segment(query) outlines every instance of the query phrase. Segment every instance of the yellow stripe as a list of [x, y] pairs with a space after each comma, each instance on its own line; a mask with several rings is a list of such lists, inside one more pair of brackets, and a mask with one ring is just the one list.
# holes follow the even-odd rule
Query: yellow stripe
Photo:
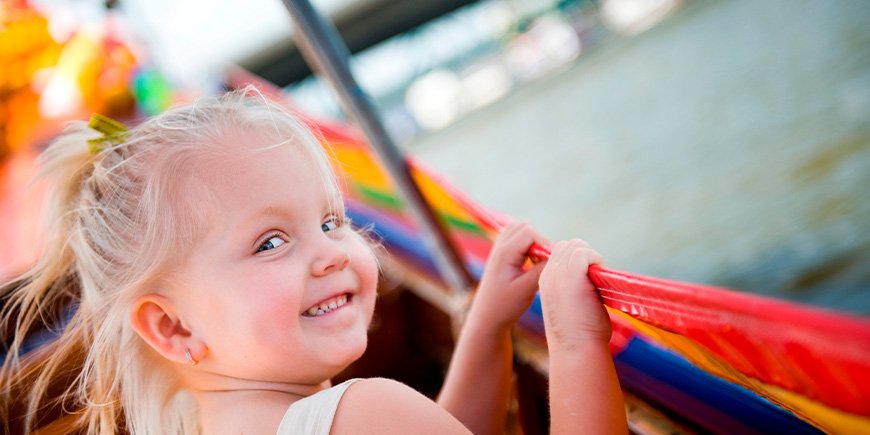
[[350, 147], [333, 147], [334, 154], [340, 164], [340, 170], [349, 177], [352, 182], [358, 182], [365, 185], [370, 188], [379, 190], [392, 192], [394, 190], [391, 181], [373, 158], [366, 152], [360, 148]]
[[[396, 197], [396, 191], [392, 182], [378, 163], [369, 152], [362, 148], [347, 146], [332, 146], [333, 152], [343, 173], [349, 178], [351, 182], [359, 184], [370, 190], [379, 191]], [[444, 191], [442, 187], [429, 177], [420, 171], [414, 171], [412, 175], [424, 196], [433, 208], [441, 214], [446, 215], [457, 221], [476, 222], [473, 216], [466, 211], [460, 204]]]

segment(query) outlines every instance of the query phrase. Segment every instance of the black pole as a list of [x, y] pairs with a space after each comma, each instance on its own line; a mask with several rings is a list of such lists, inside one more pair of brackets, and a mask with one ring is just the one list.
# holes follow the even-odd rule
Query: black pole
[[294, 36], [304, 56], [313, 69], [324, 76], [336, 92], [345, 110], [358, 125], [376, 151], [380, 160], [396, 184], [405, 205], [418, 225], [430, 250], [434, 253], [436, 264], [442, 276], [452, 288], [460, 292], [470, 289], [474, 282], [453, 244], [448, 237], [444, 226], [424, 198], [419, 188], [412, 179], [408, 165], [385, 129], [374, 106], [367, 95], [356, 82], [350, 70], [348, 61], [350, 54], [334, 26], [317, 13], [308, 0], [283, 0], [295, 25]]

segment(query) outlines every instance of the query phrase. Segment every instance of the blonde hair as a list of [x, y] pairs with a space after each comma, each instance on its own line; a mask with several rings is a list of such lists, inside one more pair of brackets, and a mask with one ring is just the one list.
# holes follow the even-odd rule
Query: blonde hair
[[[16, 423], [25, 431], [33, 430], [61, 414], [75, 415], [75, 430], [104, 434], [126, 429], [133, 433], [188, 433], [198, 431], [195, 402], [180, 389], [172, 374], [128, 324], [129, 311], [135, 298], [169, 278], [172, 263], [185, 253], [183, 241], [196, 238], [206, 209], [207, 187], [192, 182], [198, 161], [240, 153], [238, 141], [255, 133], [275, 146], [293, 144], [317, 166], [337, 210], [343, 208], [335, 177], [323, 148], [305, 123], [252, 88], [245, 89], [170, 110], [131, 129], [122, 143], [112, 144], [96, 154], [89, 152], [87, 140], [100, 135], [82, 123], [74, 123], [40, 157], [43, 176], [54, 181], [47, 209], [43, 251], [37, 264], [31, 270], [2, 287], [2, 338], [9, 350], [0, 372], [0, 415], [8, 433]], [[61, 324], [69, 316], [57, 340], [25, 356], [25, 340], [33, 331]], [[191, 193], [191, 183], [201, 187]]]

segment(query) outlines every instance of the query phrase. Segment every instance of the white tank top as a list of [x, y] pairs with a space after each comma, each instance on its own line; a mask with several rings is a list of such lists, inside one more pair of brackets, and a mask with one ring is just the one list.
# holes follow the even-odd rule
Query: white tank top
[[277, 430], [277, 435], [329, 435], [337, 407], [344, 393], [348, 387], [360, 379], [351, 379], [340, 384], [324, 390], [295, 402], [288, 408]]

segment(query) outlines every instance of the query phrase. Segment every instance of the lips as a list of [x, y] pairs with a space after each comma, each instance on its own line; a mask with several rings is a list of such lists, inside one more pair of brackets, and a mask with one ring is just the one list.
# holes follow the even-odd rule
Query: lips
[[346, 293], [342, 293], [342, 294], [329, 298], [314, 305], [303, 312], [301, 316], [308, 317], [319, 317], [337, 309], [347, 304], [350, 299], [350, 294]]

